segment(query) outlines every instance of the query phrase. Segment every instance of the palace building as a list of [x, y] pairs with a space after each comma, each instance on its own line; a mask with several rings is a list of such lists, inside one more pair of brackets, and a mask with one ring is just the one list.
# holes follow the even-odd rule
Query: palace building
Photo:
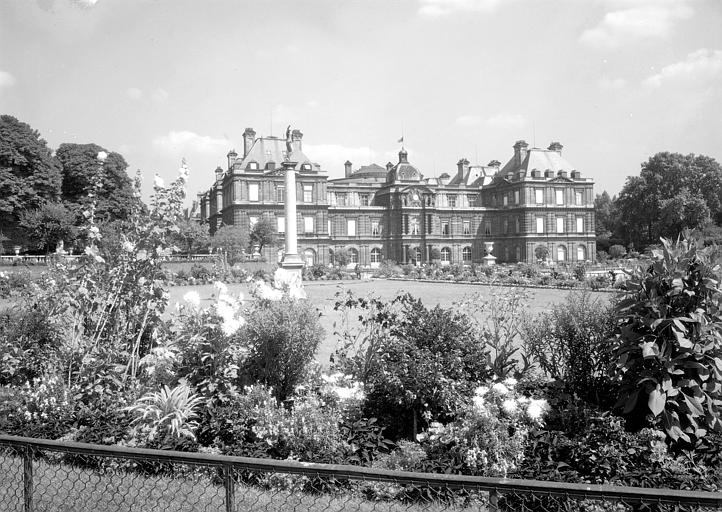
[[[505, 165], [495, 160], [485, 166], [471, 165], [465, 157], [459, 160], [453, 173], [444, 173], [437, 177], [426, 177], [409, 160], [408, 153], [402, 147], [396, 163], [388, 162], [385, 167], [374, 164], [353, 168], [352, 162], [346, 161], [344, 178], [332, 179], [303, 153], [303, 133], [294, 129], [290, 135], [293, 159], [296, 165], [298, 252], [308, 264], [333, 262], [334, 254], [345, 251], [352, 264], [376, 267], [383, 259], [403, 263], [423, 263], [438, 259], [443, 263], [466, 264], [481, 263], [489, 242], [493, 242], [493, 254], [499, 262], [535, 262], [537, 246], [547, 247], [549, 259], [558, 262], [595, 261], [595, 230], [593, 180], [585, 177], [562, 156], [562, 145], [554, 141], [547, 149], [531, 148], [522, 140], [513, 144], [514, 154]], [[212, 186], [199, 195], [201, 221], [209, 223], [212, 233], [224, 224], [239, 225], [250, 232], [254, 223], [263, 217], [274, 219], [282, 242], [285, 228], [284, 207], [285, 193], [283, 163], [286, 156], [286, 139], [275, 137], [257, 137], [253, 129], [247, 128], [243, 135], [243, 155], [230, 150], [226, 170], [218, 166]], [[276, 247], [264, 247], [264, 255], [270, 262], [281, 258], [281, 243]]]

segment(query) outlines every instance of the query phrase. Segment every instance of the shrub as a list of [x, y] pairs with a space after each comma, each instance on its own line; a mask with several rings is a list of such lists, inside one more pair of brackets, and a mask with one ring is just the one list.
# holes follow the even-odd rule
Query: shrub
[[581, 282], [585, 281], [587, 269], [585, 263], [577, 263], [574, 267], [572, 271], [574, 278]]
[[609, 247], [609, 257], [616, 259], [620, 258], [626, 255], [627, 252], [625, 247], [621, 245], [617, 244]]
[[645, 268], [637, 267], [627, 283], [628, 292], [616, 309], [619, 325], [613, 348], [614, 376], [622, 383], [618, 405], [628, 417], [633, 428], [644, 426], [648, 419], [660, 423], [672, 441], [692, 444], [710, 430], [722, 430], [722, 322], [720, 318], [721, 295], [712, 268], [708, 265], [705, 255], [697, 250], [696, 243], [683, 240], [675, 242], [663, 238], [663, 249], [653, 251], [653, 264]]
[[605, 251], [601, 250], [602, 251], [597, 251], [597, 260], [598, 262], [603, 264], [607, 262], [609, 258], [609, 254]]
[[613, 335], [615, 327], [613, 304], [593, 299], [589, 292], [573, 292], [568, 295], [564, 303], [552, 305], [550, 311], [531, 317], [525, 317], [521, 323], [521, 335], [524, 353], [529, 360], [537, 364], [545, 374], [563, 384], [568, 391], [594, 403], [599, 403], [608, 398], [610, 391], [614, 389], [607, 377], [607, 370], [611, 360], [611, 346], [609, 340]]
[[486, 363], [487, 356], [479, 335], [465, 315], [439, 307], [428, 309], [421, 302], [407, 294], [399, 296], [389, 303], [373, 298], [357, 298], [349, 293], [345, 300], [336, 302], [336, 309], [361, 319], [362, 328], [355, 337], [346, 328], [343, 345], [334, 353], [334, 366], [342, 373], [351, 375], [365, 386], [366, 396], [365, 411], [368, 417], [377, 417], [382, 425], [387, 427], [390, 438], [410, 437], [419, 432], [419, 421], [447, 420], [453, 417], [464, 397], [468, 396], [475, 383], [486, 379], [490, 375]]
[[260, 383], [272, 388], [275, 396], [281, 401], [289, 397], [304, 378], [308, 366], [311, 362], [324, 333], [319, 321], [319, 314], [309, 301], [285, 297], [280, 301], [256, 300], [245, 312], [246, 324], [240, 333], [249, 351], [242, 368], [241, 376], [243, 384]]
[[204, 266], [198, 263], [194, 263], [190, 270], [190, 275], [195, 279], [202, 279], [200, 280], [210, 279], [212, 275], [211, 270]]

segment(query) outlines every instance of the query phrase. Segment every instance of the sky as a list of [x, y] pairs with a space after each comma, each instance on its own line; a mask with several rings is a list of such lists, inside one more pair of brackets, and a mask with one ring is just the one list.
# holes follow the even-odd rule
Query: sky
[[619, 193], [627, 176], [638, 175], [641, 163], [659, 151], [702, 154], [722, 159], [722, 0], [296, 0], [292, 1], [180, 0], [1, 0], [0, 5], [0, 113], [13, 115], [39, 131], [53, 149], [65, 142], [97, 144], [121, 153], [129, 164], [129, 174], [142, 171], [146, 197], [151, 191], [154, 174], [172, 180], [184, 157], [190, 170], [189, 197], [210, 187], [216, 165], [224, 166], [229, 149], [242, 150], [242, 132], [250, 126], [260, 135], [283, 136], [287, 124], [304, 132], [303, 151], [333, 178], [342, 176], [346, 159], [358, 166], [397, 160], [402, 135], [410, 160], [427, 177], [454, 172], [460, 157], [482, 166], [492, 160], [509, 161], [515, 141], [522, 139], [534, 147], [546, 148], [552, 140], [564, 144], [563, 156], [586, 177], [595, 179], [595, 192]]

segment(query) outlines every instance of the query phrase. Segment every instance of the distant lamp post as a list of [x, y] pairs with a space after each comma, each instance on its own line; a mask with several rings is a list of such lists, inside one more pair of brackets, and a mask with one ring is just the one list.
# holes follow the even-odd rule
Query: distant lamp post
[[13, 248], [16, 257], [20, 256], [19, 255], [20, 251], [22, 247], [18, 245], [15, 245]]

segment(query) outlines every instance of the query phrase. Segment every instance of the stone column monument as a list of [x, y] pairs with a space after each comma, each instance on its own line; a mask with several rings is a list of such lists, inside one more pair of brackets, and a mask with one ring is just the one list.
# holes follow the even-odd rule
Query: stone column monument
[[290, 156], [291, 156], [289, 151], [283, 165], [285, 172], [285, 199], [284, 203], [285, 217], [285, 251], [281, 263], [281, 267], [288, 271], [297, 273], [300, 279], [304, 262], [298, 253], [297, 242], [296, 185], [296, 169], [297, 162], [291, 161]]

